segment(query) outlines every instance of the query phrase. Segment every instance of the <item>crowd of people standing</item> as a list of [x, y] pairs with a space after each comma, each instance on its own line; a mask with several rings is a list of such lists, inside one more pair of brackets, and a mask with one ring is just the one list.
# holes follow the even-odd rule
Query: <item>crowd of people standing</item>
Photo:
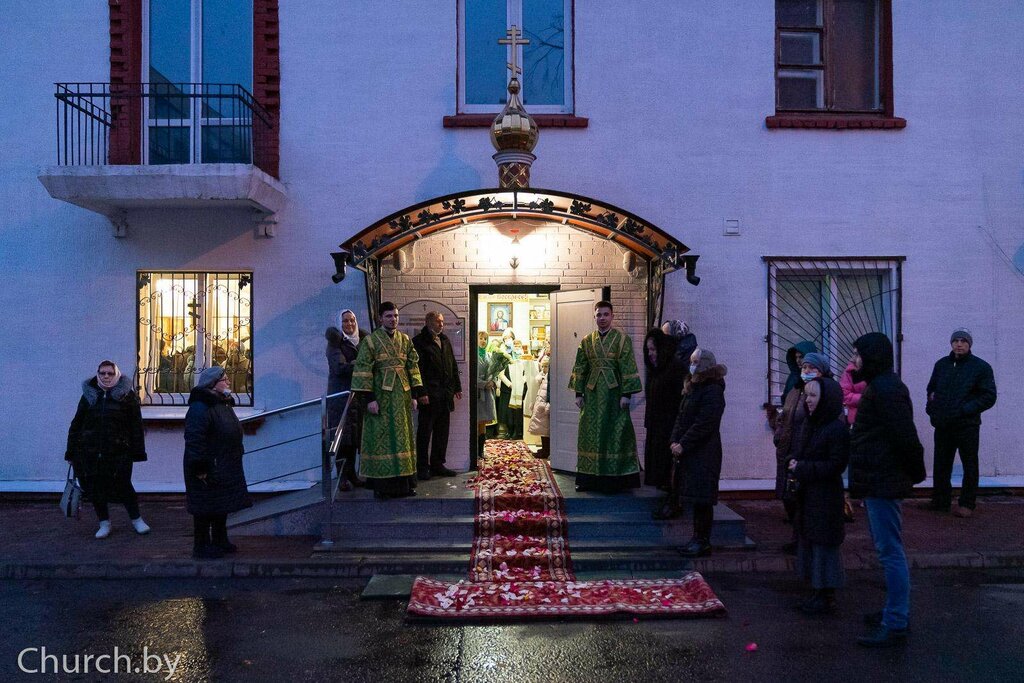
[[[885, 608], [865, 618], [873, 630], [858, 642], [881, 648], [902, 643], [910, 626], [910, 576], [903, 547], [901, 503], [926, 476], [923, 447], [914, 424], [911, 394], [894, 370], [893, 344], [885, 334], [873, 332], [854, 340], [852, 356], [837, 382], [828, 358], [809, 340], [794, 344], [785, 354], [789, 371], [780, 408], [770, 414], [776, 457], [776, 496], [781, 500], [794, 537], [784, 550], [795, 554], [798, 573], [811, 590], [798, 609], [808, 614], [832, 613], [845, 580], [841, 548], [852, 512], [845, 496], [844, 471], [851, 498], [862, 499], [870, 531], [886, 581]], [[614, 327], [614, 307], [604, 300], [595, 305], [596, 331], [581, 339], [570, 381], [580, 413], [576, 485], [580, 491], [616, 492], [639, 486], [641, 468], [646, 484], [667, 492], [654, 518], [675, 519], [692, 510], [693, 536], [679, 551], [688, 558], [708, 555], [723, 458], [720, 428], [725, 408], [726, 369], [680, 320], [648, 331], [643, 343], [644, 379], [642, 384], [630, 337]], [[360, 329], [354, 311], [346, 309], [326, 332], [329, 394], [329, 425], [342, 430], [338, 475], [344, 489], [368, 485], [380, 499], [414, 496], [417, 480], [456, 476], [445, 464], [451, 413], [462, 396], [462, 383], [442, 314], [431, 310], [420, 333], [411, 338], [398, 330], [398, 306], [386, 301], [377, 310], [382, 324], [371, 334]], [[227, 538], [226, 515], [252, 505], [244, 474], [242, 429], [233, 409], [232, 376], [221, 366], [203, 369], [191, 390], [185, 422], [183, 468], [187, 506], [194, 519], [194, 558], [215, 558], [238, 550]], [[111, 534], [109, 503], [122, 503], [137, 534], [148, 534], [131, 481], [133, 464], [147, 460], [138, 393], [113, 361], [104, 360], [82, 386], [82, 396], [69, 431], [65, 457], [96, 511], [99, 540]], [[972, 354], [973, 336], [961, 327], [950, 335], [951, 352], [937, 361], [927, 385], [926, 411], [934, 428], [933, 510], [950, 512], [952, 465], [958, 451], [965, 471], [954, 515], [968, 519], [976, 509], [980, 416], [997, 402], [992, 366]], [[495, 339], [493, 349], [481, 346], [475, 386], [480, 427], [498, 418], [503, 374], [511, 358]], [[547, 438], [550, 395], [546, 371], [531, 398], [533, 408], [529, 431]], [[630, 412], [633, 394], [646, 394], [644, 467], [640, 467]], [[482, 428], [471, 469], [486, 437]], [[419, 409], [418, 425], [413, 428], [412, 409]]]

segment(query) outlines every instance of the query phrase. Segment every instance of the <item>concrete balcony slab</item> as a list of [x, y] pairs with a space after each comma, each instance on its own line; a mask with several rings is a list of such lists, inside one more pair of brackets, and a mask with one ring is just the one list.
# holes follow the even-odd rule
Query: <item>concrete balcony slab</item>
[[48, 166], [41, 168], [37, 177], [52, 197], [100, 214], [111, 220], [117, 236], [125, 236], [130, 212], [149, 209], [184, 208], [213, 208], [234, 207], [251, 210], [261, 220], [281, 209], [288, 199], [284, 184], [252, 164], [177, 164], [173, 165], [126, 165]]

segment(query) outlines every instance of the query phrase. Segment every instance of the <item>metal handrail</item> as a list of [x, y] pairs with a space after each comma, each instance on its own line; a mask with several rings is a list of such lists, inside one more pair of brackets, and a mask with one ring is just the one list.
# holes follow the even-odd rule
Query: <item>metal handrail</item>
[[340, 397], [352, 393], [346, 390], [317, 398], [286, 406], [265, 411], [238, 419], [240, 423], [244, 423], [283, 413], [290, 412], [299, 408], [315, 405], [326, 399], [330, 399]]
[[[326, 514], [327, 522], [322, 526], [321, 537], [321, 544], [327, 546], [334, 544], [330, 532], [333, 515], [333, 502], [335, 491], [332, 472], [338, 455], [347, 418], [355, 393], [350, 390], [346, 390], [266, 411], [239, 419], [239, 423], [246, 423], [272, 416], [283, 414], [302, 408], [319, 405], [321, 414], [321, 427], [320, 431], [321, 441], [321, 480], [320, 484], [322, 500], [327, 509]], [[329, 436], [330, 427], [328, 421], [327, 403], [329, 399], [339, 398], [348, 395], [333, 437]], [[314, 433], [261, 447], [250, 452], [264, 450], [314, 436]], [[255, 483], [263, 483], [282, 477], [315, 469], [316, 466], [280, 475]]]

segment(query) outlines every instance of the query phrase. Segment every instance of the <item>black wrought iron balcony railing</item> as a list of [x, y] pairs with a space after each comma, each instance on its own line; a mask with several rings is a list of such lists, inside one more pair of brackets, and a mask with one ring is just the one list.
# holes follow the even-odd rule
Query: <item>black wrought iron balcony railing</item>
[[272, 117], [245, 88], [237, 84], [155, 82], [122, 84], [102, 83], [57, 83], [55, 96], [57, 103], [57, 165], [143, 164], [147, 165], [221, 163], [251, 164], [271, 173], [271, 158], [277, 154]]

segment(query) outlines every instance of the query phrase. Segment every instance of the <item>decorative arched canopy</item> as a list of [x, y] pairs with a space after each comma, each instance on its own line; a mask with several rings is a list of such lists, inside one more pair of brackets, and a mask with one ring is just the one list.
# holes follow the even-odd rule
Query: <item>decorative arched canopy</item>
[[648, 260], [660, 262], [665, 273], [687, 266], [691, 271], [697, 256], [687, 256], [688, 247], [653, 224], [621, 208], [583, 196], [557, 191], [530, 188], [526, 189], [481, 189], [453, 194], [428, 200], [401, 210], [371, 225], [340, 245], [347, 255], [345, 259], [348, 264], [363, 269], [368, 259], [381, 259], [417, 239], [477, 221], [491, 221], [498, 218], [544, 219], [565, 224], [615, 242]]
[[381, 263], [387, 256], [418, 239], [475, 222], [500, 219], [545, 220], [566, 225], [614, 242], [648, 261], [647, 321], [650, 326], [660, 322], [666, 273], [685, 268], [687, 281], [696, 286], [701, 279], [695, 275], [697, 255], [691, 255], [687, 246], [651, 223], [630, 212], [607, 203], [571, 193], [531, 188], [498, 188], [467, 191], [427, 200], [396, 212], [372, 224], [340, 245], [343, 251], [332, 253], [337, 271], [332, 280], [339, 282], [344, 279], [346, 267], [352, 265], [365, 273], [369, 312], [373, 325], [377, 323], [377, 305], [380, 301]]

